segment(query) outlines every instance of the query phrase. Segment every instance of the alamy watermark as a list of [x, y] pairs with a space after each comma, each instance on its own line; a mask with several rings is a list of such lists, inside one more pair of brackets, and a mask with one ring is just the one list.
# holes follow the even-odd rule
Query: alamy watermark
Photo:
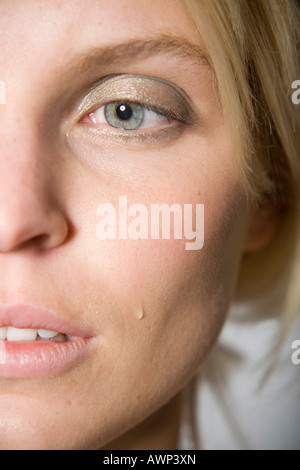
[[292, 343], [291, 348], [296, 350], [292, 353], [291, 357], [291, 360], [294, 365], [299, 365], [300, 363], [300, 339], [296, 340], [295, 339]]
[[120, 196], [117, 207], [110, 203], [101, 204], [97, 207], [96, 216], [101, 218], [96, 227], [97, 238], [100, 240], [123, 240], [127, 239], [136, 240], [140, 239], [144, 240], [149, 239], [186, 239], [185, 250], [199, 250], [203, 247], [204, 241], [204, 204], [185, 204], [173, 203], [171, 206], [165, 203], [159, 204], [150, 204], [149, 208], [145, 204], [137, 203], [128, 206], [127, 196]]
[[294, 80], [292, 84], [292, 89], [295, 89], [295, 91], [293, 92], [291, 97], [293, 104], [298, 105], [300, 102], [300, 80]]

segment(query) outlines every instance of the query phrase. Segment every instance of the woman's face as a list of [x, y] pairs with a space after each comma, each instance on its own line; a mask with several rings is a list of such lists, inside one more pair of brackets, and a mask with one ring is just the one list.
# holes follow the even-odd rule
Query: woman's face
[[[215, 340], [224, 319], [234, 289], [247, 223], [247, 200], [235, 162], [228, 126], [217, 101], [211, 68], [201, 54], [201, 41], [183, 2], [171, 0], [141, 2], [137, 0], [36, 1], [0, 0], [0, 78], [6, 86], [6, 103], [0, 105], [0, 273], [0, 325], [55, 330], [71, 336], [68, 342], [38, 341], [31, 343], [5, 341], [6, 364], [0, 365], [0, 443], [5, 448], [99, 448], [150, 416], [177, 394], [194, 374]], [[204, 204], [204, 246], [200, 249], [187, 250], [187, 237], [177, 237], [155, 238], [145, 234], [145, 211], [140, 212], [140, 219], [129, 211], [128, 219], [116, 220], [116, 238], [100, 239], [101, 227], [113, 231], [114, 225], [98, 208], [107, 203], [119, 211], [119, 201], [126, 196], [128, 206], [139, 204], [150, 213], [153, 204], [192, 205], [194, 230], [197, 204]], [[130, 220], [137, 224], [127, 239], [117, 234], [130, 226]], [[144, 238], [133, 237], [140, 230]]]

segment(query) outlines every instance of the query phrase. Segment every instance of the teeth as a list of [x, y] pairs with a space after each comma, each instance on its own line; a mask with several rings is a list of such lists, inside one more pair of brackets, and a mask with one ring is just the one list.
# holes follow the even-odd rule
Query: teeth
[[0, 340], [5, 340], [7, 336], [7, 327], [0, 327]]
[[31, 341], [39, 339], [44, 340], [51, 340], [61, 342], [70, 340], [70, 336], [60, 333], [56, 331], [41, 329], [35, 329], [17, 328], [9, 326], [7, 327], [0, 327], [0, 340], [5, 340], [13, 342], [14, 341]]
[[37, 332], [39, 336], [39, 337], [48, 339], [51, 338], [52, 338], [59, 334], [58, 333], [57, 331], [48, 330], [42, 329], [38, 329]]
[[19, 329], [21, 328], [8, 327], [7, 330], [7, 341], [26, 341], [35, 340], [37, 335], [37, 330], [35, 329]]

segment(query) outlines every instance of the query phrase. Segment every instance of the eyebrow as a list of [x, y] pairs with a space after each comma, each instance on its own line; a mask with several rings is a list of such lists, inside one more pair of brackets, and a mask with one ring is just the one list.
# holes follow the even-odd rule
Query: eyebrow
[[180, 58], [191, 60], [195, 60], [201, 63], [209, 64], [208, 57], [204, 50], [204, 48], [181, 37], [161, 35], [155, 38], [145, 39], [131, 40], [125, 43], [117, 44], [94, 49], [90, 49], [79, 54], [67, 65], [67, 68], [72, 70], [72, 74], [79, 74], [87, 71], [96, 65], [105, 67], [111, 65], [122, 64], [148, 58], [153, 55], [157, 55], [162, 54], [176, 56]]

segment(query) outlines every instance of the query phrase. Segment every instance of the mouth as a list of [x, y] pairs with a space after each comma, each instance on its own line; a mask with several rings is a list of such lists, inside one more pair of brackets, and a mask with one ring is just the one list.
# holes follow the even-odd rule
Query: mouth
[[11, 342], [18, 341], [55, 341], [61, 342], [68, 341], [72, 338], [71, 336], [57, 331], [43, 329], [23, 328], [17, 328], [10, 326], [6, 327], [0, 327], [0, 340], [5, 341]]
[[31, 378], [62, 373], [83, 362], [91, 348], [95, 338], [89, 329], [82, 328], [78, 323], [78, 317], [72, 325], [55, 312], [27, 305], [16, 305], [0, 307], [0, 378]]

